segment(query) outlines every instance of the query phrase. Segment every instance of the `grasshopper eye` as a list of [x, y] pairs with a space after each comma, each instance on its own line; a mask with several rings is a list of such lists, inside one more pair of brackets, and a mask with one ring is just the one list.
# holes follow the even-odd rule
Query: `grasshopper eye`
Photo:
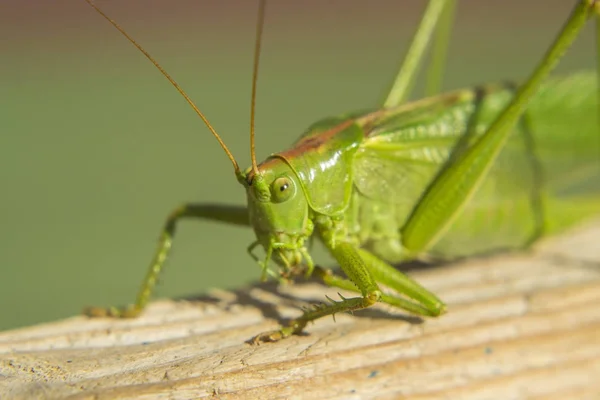
[[295, 192], [295, 185], [292, 179], [286, 176], [282, 176], [274, 180], [271, 186], [271, 196], [273, 201], [277, 203], [283, 202], [289, 199]]

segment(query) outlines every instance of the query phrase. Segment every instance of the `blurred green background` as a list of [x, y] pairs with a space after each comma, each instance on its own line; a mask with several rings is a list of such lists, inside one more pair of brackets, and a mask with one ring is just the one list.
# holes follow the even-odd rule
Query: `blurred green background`
[[[150, 260], [165, 215], [184, 200], [244, 204], [244, 195], [233, 175], [231, 165], [205, 127], [153, 66], [82, 0], [3, 0], [0, 4], [0, 301], [0, 330], [78, 314], [83, 306], [119, 304], [132, 302]], [[424, 1], [365, 0], [306, 1], [280, 0], [269, 3], [265, 28], [257, 104], [258, 157], [262, 158], [289, 145], [310, 124], [321, 117], [376, 106], [386, 93], [424, 6]], [[244, 167], [249, 164], [248, 125], [256, 1], [215, 1], [97, 0], [98, 4], [132, 34], [183, 86], [203, 110]], [[445, 88], [449, 89], [502, 79], [524, 79], [570, 12], [573, 0], [495, 1], [459, 0], [457, 27], [453, 32]], [[244, 250], [253, 239], [252, 230], [190, 221], [181, 225], [175, 248], [158, 291], [159, 297], [198, 294], [210, 287], [233, 288], [258, 279], [259, 269]], [[592, 31], [589, 27], [559, 68], [560, 73], [593, 66]]]

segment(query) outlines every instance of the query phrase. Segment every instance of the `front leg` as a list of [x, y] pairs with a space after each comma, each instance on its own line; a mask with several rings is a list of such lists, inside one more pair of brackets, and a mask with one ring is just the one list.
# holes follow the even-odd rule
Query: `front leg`
[[[349, 279], [345, 279], [319, 267], [315, 268], [315, 273], [326, 285], [360, 293], [363, 297], [346, 298], [342, 297], [339, 302], [328, 298], [330, 304], [317, 305], [310, 309], [305, 311], [302, 316], [291, 321], [287, 326], [283, 326], [278, 330], [262, 334], [254, 338], [253, 342], [277, 341], [302, 332], [308, 322], [329, 315], [334, 315], [341, 312], [349, 312], [369, 307], [379, 301], [405, 310], [413, 314], [424, 316], [435, 317], [445, 313], [446, 305], [434, 294], [430, 292], [412, 279], [369, 252], [342, 241], [330, 250], [340, 264], [341, 268]], [[382, 283], [395, 291], [397, 294], [383, 294], [376, 283]]]
[[186, 204], [175, 209], [166, 219], [153, 260], [143, 281], [134, 304], [123, 307], [89, 307], [84, 310], [84, 314], [91, 317], [103, 317], [130, 318], [138, 316], [146, 306], [171, 249], [177, 223], [182, 219], [189, 218], [197, 218], [220, 221], [240, 226], [249, 226], [248, 213], [246, 207], [205, 204]]

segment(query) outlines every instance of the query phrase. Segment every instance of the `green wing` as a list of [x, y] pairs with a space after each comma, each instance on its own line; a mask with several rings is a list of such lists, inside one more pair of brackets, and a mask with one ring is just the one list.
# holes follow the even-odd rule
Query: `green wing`
[[[549, 81], [537, 95], [489, 173], [485, 182], [450, 228], [429, 252], [444, 257], [462, 256], [502, 248], [512, 248], [525, 245], [540, 234], [565, 228], [594, 213], [600, 212], [600, 155], [595, 78], [590, 72]], [[513, 96], [513, 91], [505, 87], [491, 86], [478, 90], [457, 92], [399, 107], [366, 124], [370, 134], [355, 155], [353, 170], [355, 187], [361, 195], [391, 210], [400, 230], [423, 194], [441, 171], [461, 155], [463, 151], [481, 135]]]

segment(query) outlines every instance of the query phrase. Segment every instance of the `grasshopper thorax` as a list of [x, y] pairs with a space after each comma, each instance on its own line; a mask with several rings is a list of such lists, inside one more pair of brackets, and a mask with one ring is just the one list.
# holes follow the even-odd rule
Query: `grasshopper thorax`
[[305, 241], [312, 233], [313, 225], [309, 217], [309, 206], [298, 178], [291, 167], [281, 158], [274, 156], [269, 158], [258, 166], [258, 175], [249, 169], [243, 173], [239, 180], [246, 188], [250, 222], [256, 234], [258, 242], [263, 246], [267, 254], [272, 253], [273, 259], [281, 266], [287, 269], [298, 265], [306, 254]]

